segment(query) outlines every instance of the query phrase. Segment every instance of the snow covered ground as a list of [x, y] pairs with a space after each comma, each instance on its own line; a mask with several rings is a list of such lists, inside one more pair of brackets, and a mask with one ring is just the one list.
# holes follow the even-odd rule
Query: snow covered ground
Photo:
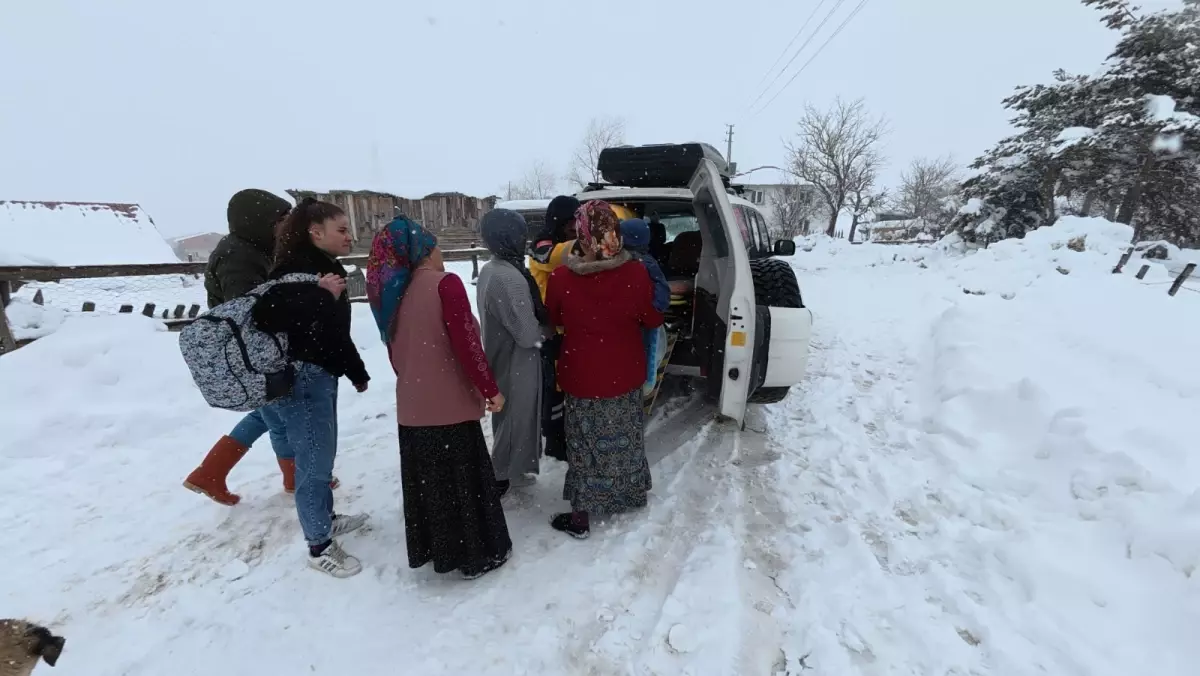
[[[1193, 674], [1200, 652], [1191, 635], [1200, 618], [1200, 458], [1196, 457], [1200, 364], [1186, 348], [1200, 329], [1200, 295], [1186, 291], [1170, 299], [1158, 269], [1143, 282], [1109, 274], [1122, 231], [1101, 222], [1067, 219], [1055, 229], [964, 256], [949, 245], [919, 248], [817, 240], [795, 258], [806, 300], [817, 315], [810, 378], [783, 403], [756, 411], [742, 432], [714, 421], [702, 403], [680, 397], [650, 425], [655, 487], [648, 509], [597, 526], [588, 542], [566, 539], [546, 526], [560, 499], [563, 465], [551, 462], [537, 487], [505, 499], [516, 551], [509, 565], [473, 583], [406, 568], [389, 366], [365, 307], [356, 307], [354, 332], [374, 379], [370, 391], [342, 393], [339, 505], [373, 513], [373, 529], [345, 538], [345, 547], [365, 561], [365, 573], [348, 580], [327, 579], [305, 568], [298, 527], [264, 440], [235, 470], [230, 483], [244, 502], [229, 510], [181, 490], [179, 481], [238, 416], [208, 409], [192, 389], [173, 335], [141, 317], [71, 317], [49, 336], [0, 359], [0, 493], [12, 551], [0, 587], [0, 612], [49, 623], [68, 638], [55, 674], [113, 675], [310, 673], [315, 674], [923, 674]], [[1088, 232], [1082, 253], [1064, 245]]]

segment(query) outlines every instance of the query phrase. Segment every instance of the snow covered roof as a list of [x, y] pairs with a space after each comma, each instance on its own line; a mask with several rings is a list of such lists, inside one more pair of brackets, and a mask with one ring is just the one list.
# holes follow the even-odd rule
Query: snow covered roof
[[0, 265], [107, 265], [161, 263], [177, 263], [178, 259], [149, 216], [138, 204], [25, 201], [0, 201]]

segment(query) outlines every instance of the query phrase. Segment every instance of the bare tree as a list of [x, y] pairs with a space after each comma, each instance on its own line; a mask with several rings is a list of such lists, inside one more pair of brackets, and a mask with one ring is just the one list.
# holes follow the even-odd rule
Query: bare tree
[[773, 229], [772, 235], [779, 239], [792, 239], [808, 232], [809, 225], [819, 209], [818, 200], [814, 190], [809, 186], [801, 184], [798, 180], [792, 179], [783, 185], [781, 190], [773, 194], [771, 198]]
[[861, 180], [864, 169], [870, 164], [877, 168], [880, 161], [878, 146], [887, 132], [886, 121], [869, 117], [862, 100], [847, 103], [839, 99], [828, 111], [820, 111], [808, 105], [799, 124], [800, 130], [796, 141], [787, 145], [792, 172], [800, 178], [812, 184], [830, 212], [826, 235], [834, 236], [839, 213], [846, 207], [854, 189], [852, 184], [856, 179]]
[[921, 158], [914, 159], [907, 170], [902, 173], [900, 186], [896, 201], [897, 209], [913, 217], [925, 220], [928, 225], [941, 229], [954, 219], [956, 208], [951, 198], [957, 193], [960, 181], [959, 167], [951, 156], [933, 159]]
[[590, 120], [583, 139], [572, 155], [568, 169], [568, 180], [581, 190], [589, 183], [598, 182], [602, 179], [597, 169], [597, 162], [601, 151], [607, 148], [625, 144], [625, 122], [623, 118], [615, 117], [604, 117]]
[[536, 161], [519, 180], [509, 182], [506, 191], [506, 199], [512, 200], [529, 199], [548, 199], [554, 197], [557, 193], [559, 182], [558, 176], [541, 161]]

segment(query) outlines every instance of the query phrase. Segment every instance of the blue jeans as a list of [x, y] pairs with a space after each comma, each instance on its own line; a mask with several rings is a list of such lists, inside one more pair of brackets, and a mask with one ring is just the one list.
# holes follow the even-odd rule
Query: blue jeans
[[272, 448], [277, 457], [282, 460], [294, 459], [295, 455], [288, 442], [288, 438], [284, 424], [277, 413], [268, 407], [264, 407], [248, 414], [236, 425], [228, 435], [248, 449], [265, 434], [269, 433], [269, 437]]
[[303, 533], [308, 545], [320, 545], [330, 540], [333, 512], [333, 495], [330, 487], [337, 446], [337, 405], [338, 379], [320, 367], [297, 361], [294, 387], [292, 394], [269, 404], [262, 410], [267, 417], [274, 415], [282, 421], [288, 444], [295, 456], [296, 508]]

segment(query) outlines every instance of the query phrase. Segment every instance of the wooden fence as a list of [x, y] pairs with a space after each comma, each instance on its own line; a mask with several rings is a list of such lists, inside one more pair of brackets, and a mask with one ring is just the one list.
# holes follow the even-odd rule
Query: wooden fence
[[[181, 263], [90, 266], [0, 266], [0, 355], [31, 341], [27, 340], [18, 341], [13, 334], [6, 311], [13, 294], [26, 284], [32, 282], [56, 282], [67, 280], [174, 275], [190, 275], [197, 279], [203, 275], [207, 264], [203, 262]], [[178, 330], [198, 316], [203, 310], [199, 304], [178, 304], [160, 309], [155, 303], [141, 303], [140, 314], [149, 317], [162, 319], [169, 329]], [[367, 255], [346, 256], [339, 260], [350, 269], [347, 281], [347, 290], [351, 302], [366, 302], [365, 270]], [[481, 257], [485, 259], [490, 255], [485, 248], [443, 250], [444, 260], [452, 262], [472, 261], [471, 281], [477, 279]], [[123, 299], [117, 314], [133, 314], [137, 307]], [[78, 310], [84, 312], [96, 312], [96, 301], [84, 300]], [[32, 299], [34, 304], [41, 305], [45, 302], [42, 291], [38, 290]]]
[[[1174, 297], [1190, 277], [1197, 266], [1193, 261], [1184, 266], [1180, 272], [1170, 284], [1168, 291], [1168, 295]], [[1130, 247], [1127, 251], [1123, 253], [1112, 271], [1113, 274], [1122, 274], [1124, 266], [1128, 263], [1134, 252], [1134, 248]], [[1150, 264], [1143, 264], [1134, 277], [1140, 281], [1144, 279], [1150, 268]]]

